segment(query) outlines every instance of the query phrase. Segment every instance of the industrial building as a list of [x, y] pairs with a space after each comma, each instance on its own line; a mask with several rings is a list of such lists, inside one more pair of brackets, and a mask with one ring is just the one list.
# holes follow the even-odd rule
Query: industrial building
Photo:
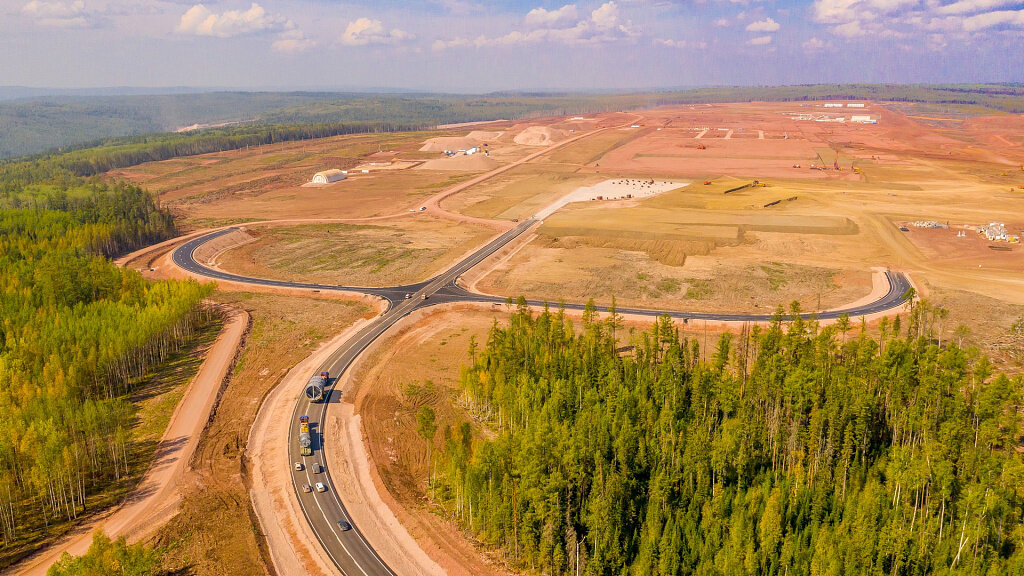
[[852, 115], [850, 121], [856, 123], [873, 124], [877, 124], [877, 120], [868, 115]]
[[346, 172], [339, 169], [332, 169], [319, 172], [313, 175], [312, 183], [317, 184], [328, 184], [346, 179]]

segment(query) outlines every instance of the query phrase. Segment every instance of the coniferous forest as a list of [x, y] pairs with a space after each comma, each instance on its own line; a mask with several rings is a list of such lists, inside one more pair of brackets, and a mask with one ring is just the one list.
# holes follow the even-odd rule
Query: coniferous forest
[[778, 317], [769, 327], [725, 335], [705, 353], [697, 340], [684, 338], [666, 316], [633, 337], [633, 347], [615, 349], [624, 332], [615, 314], [601, 320], [590, 310], [577, 330], [560, 311], [533, 315], [523, 305], [505, 326], [493, 325], [486, 348], [469, 350], [474, 362], [462, 372], [463, 401], [478, 423], [443, 431], [445, 444], [433, 483], [433, 498], [472, 535], [497, 548], [513, 566], [546, 574], [725, 575], [1024, 574], [1023, 471], [1021, 452], [1021, 379], [994, 374], [985, 356], [930, 337], [925, 308], [910, 311], [904, 325], [884, 323], [881, 337], [850, 329], [849, 321], [822, 328], [812, 321]]
[[55, 525], [70, 523], [88, 509], [89, 498], [122, 482], [129, 474], [134, 406], [126, 399], [146, 373], [189, 340], [208, 315], [199, 304], [210, 288], [194, 282], [147, 282], [137, 272], [116, 267], [108, 258], [174, 235], [173, 220], [147, 193], [134, 186], [91, 183], [65, 175], [63, 179], [25, 176], [31, 172], [20, 171], [19, 180], [5, 179], [0, 188], [0, 448], [0, 558], [50, 534]]

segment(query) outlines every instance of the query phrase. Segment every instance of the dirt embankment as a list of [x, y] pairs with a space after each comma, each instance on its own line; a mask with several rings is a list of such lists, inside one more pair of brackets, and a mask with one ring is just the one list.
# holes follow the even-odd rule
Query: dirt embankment
[[218, 301], [245, 308], [253, 318], [253, 328], [247, 337], [237, 364], [228, 381], [196, 449], [191, 472], [183, 478], [180, 512], [158, 532], [156, 543], [170, 547], [165, 568], [176, 573], [190, 573], [198, 576], [230, 574], [234, 576], [263, 575], [270, 571], [265, 563], [270, 557], [263, 531], [252, 511], [249, 483], [255, 481], [247, 439], [261, 405], [285, 373], [327, 340], [339, 329], [373, 315], [370, 308], [358, 303], [267, 294], [217, 292], [214, 296]]
[[[344, 441], [326, 453], [332, 469], [350, 470], [351, 481], [338, 486], [359, 527], [370, 526], [379, 533], [369, 538], [373, 545], [395, 539], [392, 523], [400, 522], [402, 538], [415, 538], [415, 548], [429, 556], [433, 570], [422, 568], [407, 573], [424, 574], [446, 573], [453, 576], [505, 576], [509, 571], [430, 505], [426, 495], [429, 467], [425, 442], [416, 432], [416, 410], [425, 403], [432, 406], [438, 416], [438, 430], [466, 419], [465, 414], [453, 404], [459, 367], [468, 360], [468, 338], [474, 335], [479, 343], [484, 341], [494, 315], [489, 308], [457, 304], [433, 306], [410, 314], [360, 356], [345, 376], [345, 391], [340, 410], [328, 411], [327, 428]], [[438, 432], [432, 451], [435, 456], [442, 447]]]

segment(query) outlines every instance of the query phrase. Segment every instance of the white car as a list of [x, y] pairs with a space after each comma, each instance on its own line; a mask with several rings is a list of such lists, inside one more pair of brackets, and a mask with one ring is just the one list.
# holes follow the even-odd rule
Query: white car
[[294, 465], [294, 469], [297, 471], [302, 471], [304, 468], [303, 464], [300, 462], [296, 462]]
[[317, 482], [315, 485], [315, 488], [317, 492], [326, 492], [326, 488], [325, 484], [321, 482]]

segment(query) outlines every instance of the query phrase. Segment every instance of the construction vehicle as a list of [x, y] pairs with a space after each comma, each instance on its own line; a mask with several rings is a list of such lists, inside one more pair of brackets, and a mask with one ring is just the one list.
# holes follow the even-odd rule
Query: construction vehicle
[[698, 144], [696, 148], [699, 150], [705, 150], [708, 148], [703, 144]]
[[707, 185], [711, 185], [712, 183], [712, 181], [711, 180], [707, 180], [702, 184]]
[[325, 390], [329, 382], [329, 371], [322, 371], [321, 373], [312, 377], [307, 384], [305, 391], [305, 395], [310, 402], [319, 402], [323, 400]]
[[309, 428], [309, 417], [305, 415], [301, 415], [299, 420], [300, 422], [299, 436], [300, 454], [303, 456], [312, 456], [311, 439]]

